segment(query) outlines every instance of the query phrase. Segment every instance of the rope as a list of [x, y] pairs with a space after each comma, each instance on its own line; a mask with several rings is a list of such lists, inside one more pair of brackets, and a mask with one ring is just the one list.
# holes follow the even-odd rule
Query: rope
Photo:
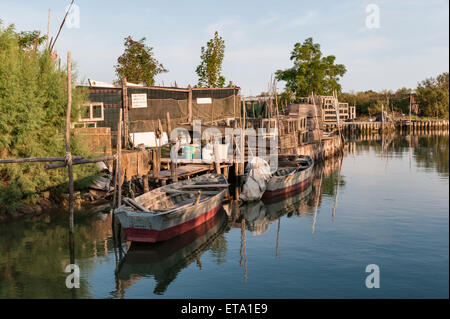
[[66, 152], [64, 159], [65, 159], [64, 161], [67, 166], [69, 162], [69, 160], [71, 164], [72, 162], [72, 156], [70, 152]]

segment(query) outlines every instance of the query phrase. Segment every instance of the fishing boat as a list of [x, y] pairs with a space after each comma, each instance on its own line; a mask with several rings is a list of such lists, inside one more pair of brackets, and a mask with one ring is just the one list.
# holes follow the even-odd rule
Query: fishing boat
[[311, 180], [314, 163], [311, 157], [304, 155], [293, 155], [285, 156], [279, 155], [279, 167], [276, 172], [274, 172], [269, 180], [262, 198], [271, 198], [283, 195], [285, 195], [294, 191], [301, 191], [307, 188]]
[[228, 183], [223, 175], [215, 174], [207, 174], [198, 177], [157, 188], [133, 199], [123, 198], [124, 205], [120, 206], [115, 213], [125, 231], [127, 240], [134, 242], [154, 242], [165, 241], [180, 235], [201, 225], [215, 216], [222, 206], [223, 199], [228, 189]]

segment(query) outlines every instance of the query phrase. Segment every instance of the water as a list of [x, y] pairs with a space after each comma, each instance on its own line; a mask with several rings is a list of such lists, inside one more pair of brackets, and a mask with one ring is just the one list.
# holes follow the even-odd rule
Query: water
[[[440, 135], [419, 135], [356, 141], [349, 142], [344, 158], [330, 161], [323, 167], [317, 167], [312, 185], [303, 193], [278, 202], [257, 203], [239, 208], [232, 205], [207, 224], [171, 242], [151, 246], [122, 244], [129, 251], [119, 264], [120, 252], [113, 250], [110, 215], [77, 213], [75, 232], [75, 257], [81, 273], [80, 288], [70, 290], [64, 286], [67, 274], [63, 271], [69, 262], [69, 240], [67, 230], [67, 216], [63, 213], [0, 224], [0, 298], [362, 298], [449, 298], [449, 141], [448, 132]], [[380, 289], [369, 289], [365, 287], [366, 267], [371, 263], [380, 267]]]

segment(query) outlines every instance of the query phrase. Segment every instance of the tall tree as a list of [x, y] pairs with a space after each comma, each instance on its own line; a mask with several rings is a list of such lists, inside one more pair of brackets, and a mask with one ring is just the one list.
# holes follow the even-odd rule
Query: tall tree
[[308, 38], [302, 43], [296, 43], [289, 59], [294, 63], [293, 67], [285, 70], [278, 70], [276, 73], [277, 80], [286, 81], [286, 88], [295, 93], [296, 97], [308, 96], [312, 92], [322, 95], [330, 95], [334, 89], [340, 92], [341, 86], [338, 79], [345, 74], [346, 70], [345, 66], [341, 64], [335, 64], [335, 56], [323, 56], [319, 44], [313, 42], [313, 38]]
[[425, 80], [418, 84], [416, 91], [417, 101], [419, 104], [420, 114], [427, 116], [444, 117], [448, 118], [449, 114], [449, 74], [450, 73], [446, 72], [439, 75], [435, 78], [429, 78]]
[[219, 36], [217, 31], [216, 31], [213, 38], [208, 41], [206, 47], [201, 47], [201, 63], [197, 66], [196, 71], [199, 78], [198, 85], [200, 87], [223, 87], [225, 83], [225, 77], [220, 74], [222, 69], [222, 64], [224, 56], [225, 44], [224, 40]]
[[138, 41], [134, 41], [129, 35], [125, 40], [124, 44], [125, 48], [124, 52], [117, 60], [118, 63], [115, 67], [116, 73], [120, 78], [125, 76], [129, 82], [139, 83], [143, 83], [149, 86], [153, 86], [155, 82], [155, 76], [161, 73], [168, 72], [168, 70], [163, 67], [163, 65], [156, 60], [153, 55], [153, 48], [148, 46], [144, 43], [147, 38], [144, 37]]

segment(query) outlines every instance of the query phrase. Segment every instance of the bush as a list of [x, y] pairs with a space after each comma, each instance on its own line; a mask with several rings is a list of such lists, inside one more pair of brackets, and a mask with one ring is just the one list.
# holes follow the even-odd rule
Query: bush
[[[67, 75], [65, 70], [59, 70], [58, 65], [46, 50], [36, 49], [28, 45], [24, 46], [21, 34], [16, 32], [13, 25], [4, 28], [0, 20], [0, 158], [46, 157], [51, 156], [65, 156], [65, 142], [64, 138], [67, 101]], [[17, 209], [21, 202], [33, 200], [38, 192], [67, 181], [66, 170], [62, 169], [45, 171], [43, 163], [25, 163], [0, 165], [0, 213], [13, 212]], [[72, 118], [76, 120], [78, 105], [86, 100], [87, 95], [84, 90], [73, 90]], [[79, 141], [72, 137], [71, 146], [72, 155], [87, 155], [87, 148]], [[79, 165], [74, 167], [74, 176], [77, 178], [91, 173], [92, 168]]]

